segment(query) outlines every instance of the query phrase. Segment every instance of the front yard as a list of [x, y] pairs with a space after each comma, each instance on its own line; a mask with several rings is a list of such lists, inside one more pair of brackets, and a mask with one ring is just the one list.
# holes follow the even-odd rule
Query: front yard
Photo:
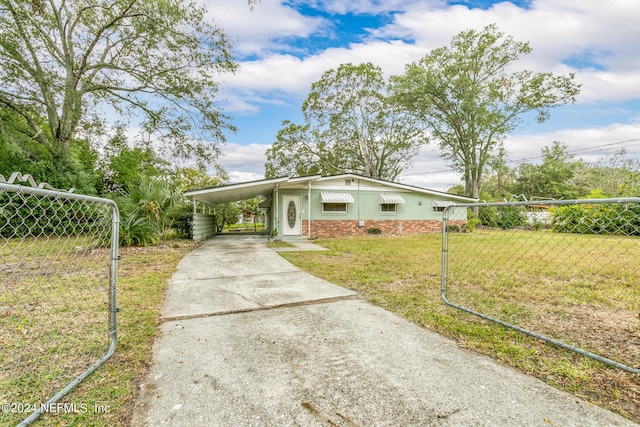
[[[505, 232], [478, 230], [473, 233], [449, 235], [449, 276], [448, 297], [452, 301], [520, 326], [576, 345], [636, 368], [640, 367], [640, 250], [640, 239], [625, 237], [569, 235], [540, 231]], [[419, 235], [333, 239], [315, 241], [330, 250], [322, 252], [281, 252], [282, 256], [304, 270], [337, 284], [357, 291], [373, 303], [392, 311], [420, 325], [455, 339], [460, 345], [491, 356], [553, 385], [636, 421], [640, 421], [640, 376], [607, 366], [593, 360], [559, 348], [447, 306], [440, 300], [441, 252], [441, 235]]]

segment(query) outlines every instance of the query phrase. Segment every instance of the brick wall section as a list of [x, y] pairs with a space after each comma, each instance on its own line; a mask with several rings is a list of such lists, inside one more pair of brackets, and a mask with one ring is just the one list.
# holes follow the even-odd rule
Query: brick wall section
[[[344, 236], [356, 236], [369, 234], [367, 230], [371, 228], [376, 228], [380, 229], [382, 234], [409, 234], [442, 233], [442, 222], [438, 220], [365, 220], [365, 227], [358, 227], [358, 220], [311, 220], [311, 239]], [[302, 226], [302, 235], [308, 238], [308, 221], [303, 219]], [[457, 224], [463, 228], [467, 221], [448, 221], [448, 225]]]

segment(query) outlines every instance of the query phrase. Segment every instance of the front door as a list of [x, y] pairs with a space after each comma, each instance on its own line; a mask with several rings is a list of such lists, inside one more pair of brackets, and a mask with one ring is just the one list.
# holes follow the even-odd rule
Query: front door
[[292, 196], [284, 195], [283, 198], [282, 220], [283, 228], [283, 236], [292, 236], [294, 235], [301, 236], [301, 223], [300, 200], [300, 196]]

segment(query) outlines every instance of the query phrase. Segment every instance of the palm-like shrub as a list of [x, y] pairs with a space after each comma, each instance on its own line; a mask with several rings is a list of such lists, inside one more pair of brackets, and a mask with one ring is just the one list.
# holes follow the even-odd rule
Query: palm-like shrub
[[168, 182], [149, 177], [142, 177], [136, 184], [131, 186], [124, 196], [119, 198], [118, 203], [121, 212], [120, 243], [126, 245], [152, 245], [158, 242], [164, 229], [170, 226], [169, 222], [168, 211], [181, 201], [181, 194]]

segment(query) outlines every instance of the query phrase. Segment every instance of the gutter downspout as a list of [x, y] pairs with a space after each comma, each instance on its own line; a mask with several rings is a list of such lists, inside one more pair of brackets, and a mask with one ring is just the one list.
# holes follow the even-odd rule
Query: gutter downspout
[[357, 189], [357, 222], [358, 226], [359, 226], [361, 218], [360, 207], [360, 179], [357, 179], [358, 184]]
[[308, 235], [307, 233], [308, 240], [311, 240], [311, 189], [311, 183], [309, 180], [308, 185], [308, 207], [307, 211], [308, 215]]
[[274, 208], [275, 206], [274, 222], [276, 234], [276, 239], [282, 238], [280, 233], [281, 233], [279, 224], [280, 220], [279, 215], [279, 184], [276, 184], [275, 191], [275, 203]]

